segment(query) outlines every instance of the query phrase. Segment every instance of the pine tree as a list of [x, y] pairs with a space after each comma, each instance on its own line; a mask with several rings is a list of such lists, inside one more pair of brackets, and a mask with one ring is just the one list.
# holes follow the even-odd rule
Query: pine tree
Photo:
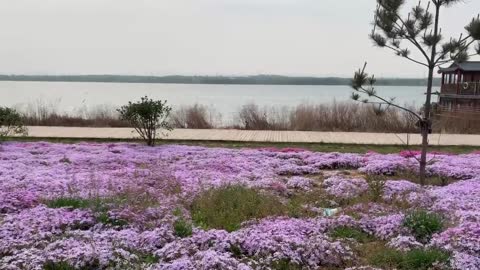
[[[418, 119], [417, 125], [422, 136], [422, 149], [419, 161], [420, 165], [420, 177], [421, 185], [425, 184], [427, 160], [428, 140], [432, 125], [432, 105], [431, 101], [434, 69], [441, 65], [453, 62], [462, 62], [468, 60], [470, 56], [480, 54], [480, 16], [475, 17], [465, 28], [467, 34], [460, 34], [458, 38], [451, 38], [446, 41], [441, 32], [440, 21], [441, 10], [464, 1], [460, 0], [433, 0], [421, 1], [404, 15], [402, 11], [405, 7], [406, 0], [377, 0], [377, 7], [375, 13], [372, 32], [369, 36], [377, 47], [390, 49], [397, 55], [428, 69], [428, 77], [425, 103], [421, 112], [417, 112], [395, 103], [395, 99], [387, 99], [379, 96], [375, 90], [375, 77], [367, 74], [365, 69], [366, 65], [356, 72], [352, 81], [352, 86], [355, 91], [351, 96], [355, 100], [378, 105], [383, 110], [393, 107], [406, 111]], [[417, 51], [420, 57], [411, 56], [412, 49]], [[471, 53], [470, 48], [476, 42], [475, 53]], [[372, 103], [371, 98], [376, 99]]]

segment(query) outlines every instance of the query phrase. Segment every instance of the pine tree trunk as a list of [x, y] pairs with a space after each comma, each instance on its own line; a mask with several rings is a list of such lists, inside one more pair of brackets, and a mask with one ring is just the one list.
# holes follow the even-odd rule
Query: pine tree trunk
[[421, 185], [425, 185], [426, 172], [427, 160], [427, 152], [429, 144], [428, 138], [429, 136], [431, 125], [431, 96], [433, 85], [433, 75], [434, 67], [429, 68], [429, 72], [426, 97], [426, 102], [424, 106], [424, 115], [422, 123], [420, 123], [422, 139], [422, 148], [420, 160], [420, 168], [419, 172], [420, 182]]
[[[429, 63], [428, 83], [427, 86], [426, 101], [424, 107], [424, 113], [423, 120], [421, 124], [422, 146], [420, 161], [420, 168], [419, 172], [420, 182], [421, 185], [425, 185], [426, 174], [427, 158], [427, 152], [429, 144], [428, 139], [431, 127], [431, 100], [433, 84], [433, 75], [435, 67], [435, 61], [437, 53], [437, 44], [433, 44], [431, 51], [431, 55]], [[439, 34], [439, 25], [440, 9], [441, 5], [438, 3], [436, 5], [436, 9], [434, 27], [434, 34], [437, 38]]]

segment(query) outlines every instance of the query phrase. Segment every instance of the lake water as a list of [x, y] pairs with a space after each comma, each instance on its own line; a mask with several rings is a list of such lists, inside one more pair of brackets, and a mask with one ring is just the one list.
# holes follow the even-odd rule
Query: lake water
[[[20, 109], [25, 109], [30, 104], [40, 103], [53, 105], [59, 111], [73, 114], [81, 108], [93, 108], [100, 105], [115, 107], [125, 104], [129, 101], [136, 100], [145, 95], [157, 99], [165, 99], [174, 107], [185, 105], [192, 105], [196, 103], [209, 106], [222, 115], [224, 119], [230, 119], [241, 106], [252, 102], [260, 106], [294, 106], [301, 103], [307, 103], [314, 104], [346, 101], [350, 99], [351, 90], [350, 86], [322, 86], [262, 85], [203, 85], [181, 84], [140, 84], [118, 83], [89, 83], [67, 82], [6, 82], [0, 82], [0, 106], [14, 106]], [[385, 97], [395, 97], [399, 104], [409, 104], [421, 107], [424, 97], [425, 87], [380, 86], [377, 90], [379, 94]]]

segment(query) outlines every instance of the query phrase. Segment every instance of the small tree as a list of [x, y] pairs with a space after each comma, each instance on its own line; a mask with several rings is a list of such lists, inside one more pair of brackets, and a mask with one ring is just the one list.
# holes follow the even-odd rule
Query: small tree
[[167, 130], [172, 130], [167, 120], [171, 111], [171, 107], [167, 106], [167, 101], [156, 100], [150, 99], [146, 96], [139, 101], [134, 103], [130, 102], [126, 105], [122, 106], [118, 111], [120, 113], [121, 119], [129, 122], [143, 139], [144, 139], [149, 146], [154, 146], [157, 138], [157, 132], [162, 129]]
[[6, 107], [0, 107], [0, 141], [9, 136], [16, 135], [26, 135], [28, 130], [24, 127], [23, 118], [16, 110]]
[[[425, 6], [421, 1], [409, 11], [405, 17], [401, 15], [406, 0], [378, 0], [373, 24], [374, 26], [370, 37], [378, 47], [390, 49], [397, 55], [428, 69], [428, 76], [426, 98], [422, 113], [418, 113], [395, 103], [395, 99], [387, 99], [379, 96], [374, 88], [375, 77], [367, 74], [364, 67], [355, 73], [352, 86], [355, 91], [352, 95], [353, 100], [376, 104], [379, 110], [396, 107], [409, 113], [419, 120], [417, 125], [422, 136], [422, 148], [420, 160], [420, 178], [421, 184], [425, 183], [427, 160], [428, 136], [431, 131], [432, 121], [431, 111], [432, 107], [431, 101], [434, 71], [438, 66], [452, 62], [459, 62], [466, 61], [469, 57], [480, 53], [480, 41], [476, 46], [474, 55], [468, 52], [472, 44], [480, 40], [480, 17], [474, 18], [464, 29], [468, 32], [465, 36], [460, 34], [458, 38], [451, 38], [445, 42], [440, 27], [440, 17], [441, 9], [449, 7], [463, 0], [427, 0]], [[415, 57], [411, 55], [411, 49], [415, 49], [420, 57]], [[367, 98], [361, 98], [362, 95], [375, 98], [377, 102], [372, 102]]]

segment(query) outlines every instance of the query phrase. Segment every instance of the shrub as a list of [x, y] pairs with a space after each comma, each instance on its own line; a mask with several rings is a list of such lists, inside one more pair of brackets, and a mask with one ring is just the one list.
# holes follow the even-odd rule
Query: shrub
[[363, 231], [355, 228], [342, 226], [343, 227], [338, 227], [333, 230], [330, 235], [334, 238], [353, 239], [361, 243], [363, 243], [367, 242], [372, 239], [372, 237]]
[[223, 229], [230, 232], [239, 229], [242, 222], [254, 219], [259, 219], [271, 216], [281, 215], [285, 213], [286, 209], [277, 198], [271, 195], [265, 195], [255, 190], [240, 186], [229, 186], [210, 190], [204, 192], [195, 199], [192, 205], [192, 217], [194, 222], [198, 225], [207, 228]]
[[375, 266], [380, 267], [387, 269], [421, 270], [425, 270], [430, 269], [436, 265], [446, 265], [450, 259], [450, 255], [443, 251], [435, 249], [417, 249], [405, 252], [406, 253], [396, 250], [387, 248], [382, 250], [378, 253], [373, 255], [370, 260], [370, 263]]
[[166, 101], [156, 100], [150, 99], [146, 96], [139, 101], [134, 103], [130, 102], [126, 105], [122, 106], [118, 111], [120, 114], [122, 120], [128, 121], [137, 132], [146, 142], [150, 146], [154, 146], [157, 138], [157, 132], [162, 129], [171, 130], [171, 128], [167, 120], [171, 111], [171, 107], [167, 106]]
[[409, 229], [415, 238], [419, 241], [424, 243], [429, 241], [434, 233], [440, 232], [443, 227], [443, 220], [441, 216], [437, 214], [428, 212], [423, 210], [417, 210], [407, 215], [404, 221], [403, 225]]
[[14, 135], [26, 135], [27, 131], [24, 125], [22, 116], [15, 110], [7, 107], [0, 107], [0, 140], [6, 137]]

